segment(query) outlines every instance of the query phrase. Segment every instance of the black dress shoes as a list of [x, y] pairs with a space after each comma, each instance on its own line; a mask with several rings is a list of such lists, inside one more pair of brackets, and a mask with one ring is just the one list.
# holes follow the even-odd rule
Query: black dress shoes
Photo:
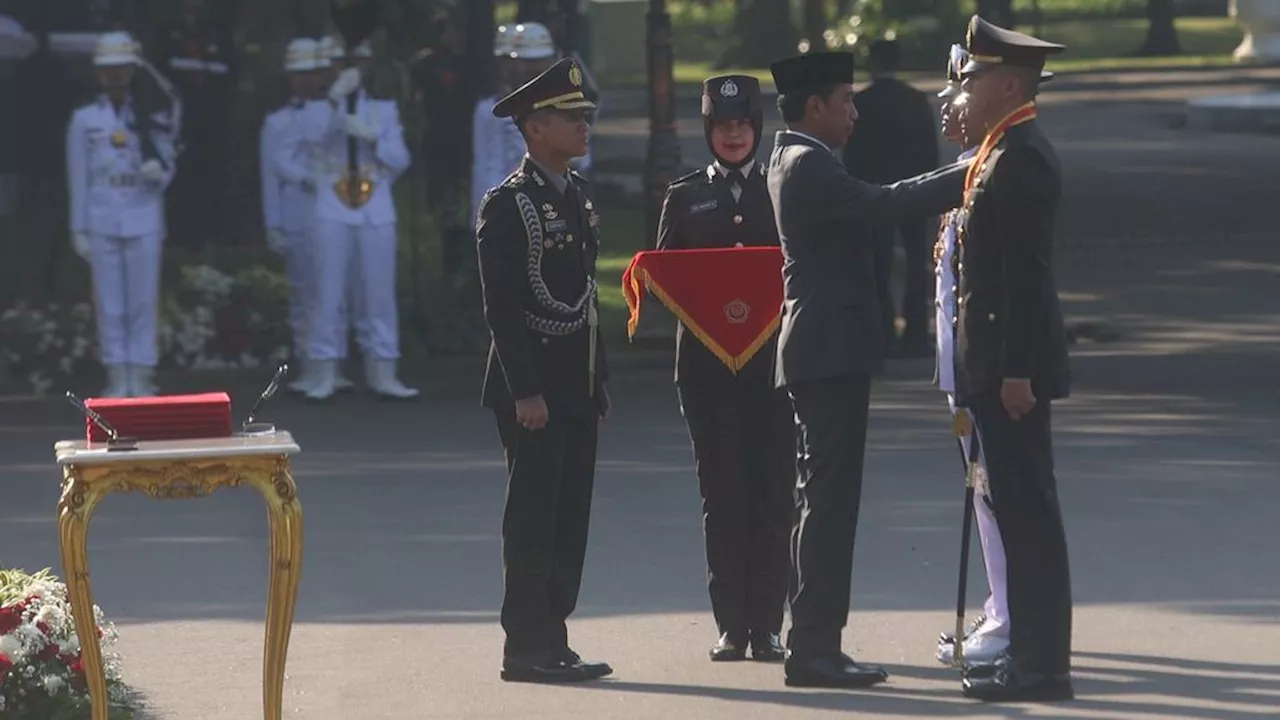
[[553, 653], [553, 660], [567, 667], [575, 667], [579, 669], [590, 679], [597, 679], [611, 675], [614, 669], [606, 662], [584, 661], [578, 654], [568, 647], [564, 647]]
[[512, 682], [550, 684], [582, 682], [593, 679], [579, 665], [566, 665], [551, 658], [532, 659], [508, 657], [503, 660], [500, 677], [503, 681]]
[[987, 702], [1049, 702], [1070, 700], [1075, 697], [1069, 673], [1049, 674], [1029, 670], [1014, 658], [1004, 655], [993, 664], [973, 667], [965, 672], [962, 684], [962, 693], [966, 697]]
[[752, 632], [750, 642], [752, 659], [759, 662], [780, 662], [786, 659], [786, 651], [781, 641], [778, 633], [768, 632]]
[[798, 658], [793, 654], [785, 661], [785, 685], [793, 687], [836, 688], [854, 689], [868, 687], [884, 682], [888, 679], [888, 673], [882, 668], [874, 666], [860, 665], [843, 653], [813, 657]]
[[722, 634], [717, 642], [709, 652], [710, 659], [714, 662], [733, 662], [745, 660], [748, 642], [747, 633], [727, 633]]

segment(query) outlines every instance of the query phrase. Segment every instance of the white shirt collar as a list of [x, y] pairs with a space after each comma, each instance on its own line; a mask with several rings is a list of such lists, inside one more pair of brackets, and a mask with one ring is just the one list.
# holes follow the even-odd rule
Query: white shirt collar
[[[742, 167], [739, 170], [744, 177], [748, 177], [755, 167], [756, 161], [752, 159]], [[712, 163], [712, 166], [717, 174], [718, 173], [722, 177], [727, 176], [730, 171], [717, 160]]]
[[823, 148], [826, 148], [830, 153], [835, 151], [825, 143], [812, 136], [802, 132], [791, 129], [788, 129], [783, 131], [806, 139], [814, 143]]

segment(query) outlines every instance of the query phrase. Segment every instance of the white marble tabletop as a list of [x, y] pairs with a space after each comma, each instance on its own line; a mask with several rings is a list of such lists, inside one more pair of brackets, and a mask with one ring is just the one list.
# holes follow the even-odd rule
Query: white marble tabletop
[[74, 464], [81, 465], [163, 460], [194, 460], [210, 458], [255, 455], [292, 455], [300, 452], [300, 448], [286, 430], [266, 435], [233, 435], [229, 437], [158, 441], [140, 441], [135, 450], [121, 450], [109, 451], [106, 442], [88, 443], [85, 439], [59, 441], [54, 447], [58, 465]]

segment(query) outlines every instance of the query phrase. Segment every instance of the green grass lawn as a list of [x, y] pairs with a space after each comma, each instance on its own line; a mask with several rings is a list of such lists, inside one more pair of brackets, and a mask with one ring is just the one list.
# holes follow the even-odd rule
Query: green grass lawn
[[[1065, 44], [1069, 49], [1059, 58], [1050, 60], [1049, 69], [1060, 72], [1224, 66], [1235, 64], [1230, 54], [1242, 40], [1243, 33], [1232, 19], [1211, 17], [1179, 18], [1178, 27], [1183, 55], [1167, 57], [1139, 57], [1134, 54], [1144, 41], [1147, 25], [1145, 19], [1118, 19], [1046, 23], [1043, 33], [1044, 39]], [[691, 87], [696, 94], [704, 78], [727, 71], [713, 69], [708, 62], [684, 62], [676, 60], [675, 79], [682, 92]], [[643, 76], [603, 78], [604, 84], [616, 87], [641, 86], [646, 82]], [[768, 69], [734, 69], [760, 79], [766, 88], [773, 84]], [[1035, 28], [1024, 26], [1018, 29], [1032, 33]], [[926, 77], [931, 73], [907, 73]]]
[[[629, 345], [626, 336], [626, 326], [629, 313], [622, 292], [621, 277], [636, 252], [646, 248], [644, 213], [639, 199], [600, 201], [602, 229], [602, 250], [597, 266], [597, 278], [601, 310], [601, 326], [606, 341], [611, 348], [622, 348]], [[654, 306], [656, 301], [649, 299], [643, 304], [646, 310]]]

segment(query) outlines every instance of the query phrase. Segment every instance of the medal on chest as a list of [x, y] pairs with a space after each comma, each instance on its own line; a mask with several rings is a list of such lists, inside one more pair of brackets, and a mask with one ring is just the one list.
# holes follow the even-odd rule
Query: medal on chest
[[123, 130], [117, 130], [111, 134], [110, 139], [112, 146], [118, 149], [125, 147], [128, 140], [128, 134]]

